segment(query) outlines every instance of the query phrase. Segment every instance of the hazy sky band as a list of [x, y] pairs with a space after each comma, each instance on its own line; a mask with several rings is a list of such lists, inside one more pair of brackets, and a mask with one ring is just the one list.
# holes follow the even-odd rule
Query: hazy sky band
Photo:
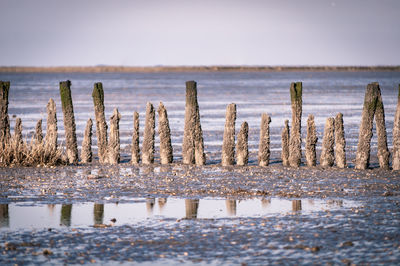
[[106, 1], [72, 0], [66, 1], [54, 0], [0, 0], [0, 66], [35, 66], [96, 65], [100, 64], [141, 66], [162, 65], [400, 65], [400, 59], [400, 0], [350, 0], [336, 1], [314, 0], [271, 1], [245, 0], [218, 1], [160, 0], [135, 1], [121, 0]]

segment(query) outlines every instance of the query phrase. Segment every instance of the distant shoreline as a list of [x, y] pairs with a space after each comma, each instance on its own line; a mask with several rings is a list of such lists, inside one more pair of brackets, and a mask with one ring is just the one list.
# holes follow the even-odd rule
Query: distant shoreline
[[71, 73], [75, 72], [80, 73], [101, 73], [112, 72], [129, 73], [142, 72], [146, 73], [159, 72], [272, 72], [291, 71], [308, 72], [315, 71], [319, 72], [330, 71], [360, 72], [371, 71], [377, 71], [400, 72], [400, 65], [398, 66], [151, 66], [147, 67], [117, 66], [70, 66], [48, 67], [28, 67], [18, 66], [16, 67], [0, 66], [0, 73]]

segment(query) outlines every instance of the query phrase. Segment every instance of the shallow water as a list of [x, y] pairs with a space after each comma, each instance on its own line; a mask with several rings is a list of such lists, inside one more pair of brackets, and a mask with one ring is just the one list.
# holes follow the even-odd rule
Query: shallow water
[[32, 202], [0, 204], [0, 228], [12, 230], [27, 229], [59, 228], [64, 226], [78, 228], [85, 228], [100, 224], [117, 225], [130, 225], [140, 222], [146, 222], [151, 223], [165, 219], [209, 219], [234, 218], [265, 218], [282, 215], [313, 215], [314, 212], [331, 211], [357, 207], [361, 204], [351, 200], [296, 199], [292, 200], [278, 198], [248, 199], [241, 200], [208, 198], [200, 199], [160, 198], [150, 198], [144, 199], [136, 198], [127, 200], [131, 203], [108, 203], [104, 204], [94, 203], [59, 204], [39, 204]]
[[[278, 151], [280, 147], [280, 132], [286, 119], [291, 119], [289, 87], [292, 81], [303, 81], [303, 138], [305, 138], [305, 127], [308, 114], [314, 114], [320, 144], [326, 119], [340, 112], [344, 113], [345, 133], [347, 144], [348, 157], [351, 158], [356, 149], [359, 126], [365, 89], [368, 83], [376, 81], [380, 83], [385, 110], [388, 133], [388, 143], [391, 148], [392, 138], [391, 129], [393, 125], [394, 114], [397, 102], [398, 85], [400, 81], [400, 72], [204, 72], [200, 73], [27, 73], [0, 73], [0, 80], [11, 80], [9, 114], [17, 117], [22, 117], [24, 132], [32, 134], [37, 120], [43, 118], [43, 126], [45, 130], [46, 106], [49, 98], [53, 98], [57, 104], [58, 124], [60, 136], [59, 140], [63, 141], [62, 113], [58, 87], [59, 81], [70, 79], [72, 83], [72, 91], [78, 139], [81, 144], [86, 120], [94, 117], [91, 93], [95, 82], [103, 82], [105, 93], [105, 105], [106, 117], [108, 121], [113, 109], [117, 107], [122, 114], [120, 125], [121, 135], [121, 147], [126, 149], [130, 145], [133, 125], [132, 117], [134, 110], [140, 113], [140, 132], [144, 129], [145, 106], [148, 101], [153, 103], [156, 109], [161, 100], [167, 108], [171, 128], [174, 157], [179, 161], [181, 157], [181, 146], [184, 126], [185, 80], [196, 80], [198, 84], [198, 98], [207, 156], [210, 162], [219, 162], [225, 118], [225, 110], [227, 105], [232, 102], [237, 104], [237, 117], [236, 128], [237, 133], [242, 122], [247, 121], [249, 125], [249, 151], [255, 153], [258, 148], [260, 120], [264, 111], [272, 116], [271, 129], [271, 149]], [[372, 149], [376, 151], [376, 141], [375, 136], [372, 140]], [[253, 156], [251, 154], [250, 163], [255, 163]], [[14, 126], [15, 118], [14, 116], [10, 125]], [[123, 150], [123, 155], [128, 155], [128, 150]], [[155, 144], [158, 148], [158, 137]], [[277, 158], [278, 154], [271, 154]]]

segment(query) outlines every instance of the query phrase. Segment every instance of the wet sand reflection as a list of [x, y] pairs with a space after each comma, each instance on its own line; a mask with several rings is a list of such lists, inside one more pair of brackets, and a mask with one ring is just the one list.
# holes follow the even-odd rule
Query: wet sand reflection
[[8, 204], [0, 204], [0, 227], [9, 227], [9, 208]]
[[188, 219], [196, 219], [198, 214], [199, 200], [197, 199], [185, 199], [185, 208], [186, 214], [185, 218]]
[[232, 200], [228, 199], [224, 202], [226, 203], [226, 207], [228, 216], [236, 216], [237, 211], [237, 207], [236, 200]]
[[67, 227], [71, 226], [71, 218], [72, 208], [72, 204], [63, 204], [61, 208], [61, 213], [60, 224]]
[[103, 224], [104, 212], [104, 204], [96, 204], [95, 202], [93, 211], [94, 217], [94, 225]]

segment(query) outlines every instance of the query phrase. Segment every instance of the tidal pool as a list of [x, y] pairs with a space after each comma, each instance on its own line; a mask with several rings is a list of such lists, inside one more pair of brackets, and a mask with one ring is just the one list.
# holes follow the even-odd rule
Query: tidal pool
[[173, 198], [145, 198], [125, 199], [126, 203], [107, 203], [103, 204], [90, 202], [86, 203], [64, 204], [38, 204], [34, 202], [13, 203], [0, 205], [0, 225], [3, 230], [32, 229], [70, 227], [82, 228], [105, 224], [110, 225], [130, 225], [140, 222], [168, 219], [208, 219], [231, 218], [258, 218], [293, 214], [306, 215], [311, 215], [316, 212], [330, 211], [361, 206], [357, 201], [347, 200], [297, 199], [292, 200], [277, 198], [251, 199], [242, 200], [206, 198], [202, 199], [185, 199]]

